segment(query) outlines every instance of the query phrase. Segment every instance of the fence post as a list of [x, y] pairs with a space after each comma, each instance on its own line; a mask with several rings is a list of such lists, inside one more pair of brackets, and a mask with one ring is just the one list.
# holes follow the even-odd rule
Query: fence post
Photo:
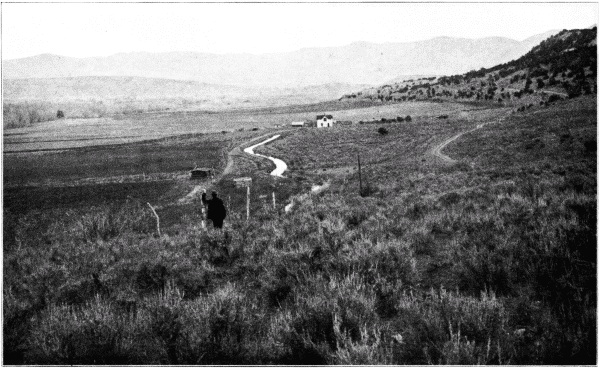
[[246, 205], [247, 221], [249, 220], [250, 210], [250, 185], [248, 185], [247, 188], [247, 203]]
[[276, 207], [276, 201], [275, 192], [272, 192], [272, 196], [273, 208], [275, 211]]

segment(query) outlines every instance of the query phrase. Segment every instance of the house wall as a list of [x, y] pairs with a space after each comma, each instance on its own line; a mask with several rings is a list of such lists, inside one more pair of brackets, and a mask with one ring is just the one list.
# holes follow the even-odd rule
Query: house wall
[[319, 128], [328, 127], [332, 127], [335, 120], [331, 119], [327, 119], [325, 122], [323, 119], [319, 119], [318, 121], [317, 119], [317, 127]]

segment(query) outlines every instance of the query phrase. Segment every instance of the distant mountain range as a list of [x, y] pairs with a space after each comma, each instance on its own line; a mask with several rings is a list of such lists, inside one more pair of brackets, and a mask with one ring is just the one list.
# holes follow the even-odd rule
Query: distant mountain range
[[[306, 48], [291, 52], [262, 54], [214, 54], [191, 52], [148, 53], [144, 52], [121, 53], [106, 57], [75, 58], [49, 54], [3, 61], [2, 66], [3, 79], [9, 79], [58, 78], [65, 79], [65, 84], [72, 87], [77, 77], [137, 77], [192, 81], [188, 85], [175, 87], [174, 82], [165, 82], [167, 89], [183, 87], [184, 91], [199, 89], [213, 89], [215, 85], [227, 85], [245, 88], [249, 87], [292, 88], [333, 84], [362, 85], [378, 85], [405, 75], [442, 75], [455, 74], [508, 62], [525, 54], [534, 46], [559, 31], [550, 31], [521, 41], [498, 37], [475, 39], [439, 37], [423, 41], [400, 43], [384, 43], [358, 42], [339, 47]], [[9, 84], [5, 94], [13, 97], [14, 85]], [[43, 90], [43, 82], [36, 81], [31, 88]], [[100, 90], [110, 90], [114, 80], [106, 80], [108, 84]], [[114, 91], [120, 94], [129, 92]]]

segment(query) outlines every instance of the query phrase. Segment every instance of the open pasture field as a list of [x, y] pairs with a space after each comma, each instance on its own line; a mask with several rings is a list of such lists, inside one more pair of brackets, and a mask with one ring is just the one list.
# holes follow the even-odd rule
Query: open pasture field
[[[342, 102], [331, 102], [327, 103], [302, 106], [275, 108], [256, 112], [263, 120], [275, 125], [280, 123], [288, 125], [293, 121], [315, 121], [318, 114], [332, 114], [335, 120], [349, 120], [356, 124], [360, 121], [382, 120], [381, 118], [391, 119], [400, 116], [404, 117], [408, 115], [412, 117], [416, 116], [426, 119], [430, 117], [446, 114], [457, 114], [462, 111], [472, 109], [460, 103], [448, 102], [411, 102], [391, 104], [373, 103], [366, 104], [357, 102], [351, 104]], [[474, 108], [483, 110], [484, 106]]]
[[[196, 205], [171, 202], [160, 209], [162, 236], [157, 236], [153, 217], [141, 198], [69, 209], [31, 209], [24, 213], [4, 211], [4, 364], [185, 364], [428, 365], [486, 365], [596, 364], [596, 203], [596, 141], [597, 119], [596, 96], [570, 100], [520, 113], [454, 104], [398, 104], [345, 111], [333, 112], [335, 119], [367, 120], [412, 115], [412, 122], [353, 125], [349, 127], [291, 130], [256, 151], [283, 159], [290, 167], [283, 180], [268, 177], [272, 164], [239, 153], [253, 137], [272, 132], [268, 130], [189, 137], [190, 141], [222, 137], [222, 146], [236, 147], [232, 172], [215, 185], [230, 208], [224, 231], [201, 230]], [[252, 176], [252, 219], [245, 221], [244, 190], [232, 187], [231, 176]], [[458, 138], [442, 150], [457, 162], [450, 164], [432, 155], [432, 148], [450, 137], [487, 122], [493, 122]], [[330, 181], [331, 187], [322, 193], [301, 198], [290, 213], [281, 211], [288, 198], [308, 191], [312, 185]], [[357, 151], [362, 155], [364, 196], [358, 196]], [[173, 200], [194, 186], [183, 185], [167, 190]], [[274, 114], [271, 121], [296, 120], [295, 116]], [[275, 190], [278, 208], [272, 209], [268, 195]], [[223, 166], [222, 156], [208, 146], [216, 162]], [[389, 129], [385, 136], [377, 132], [379, 126]]]
[[[18, 203], [27, 208], [40, 204], [44, 208], [52, 207], [54, 200], [57, 207], [68, 207], [69, 203], [85, 205], [88, 198], [91, 205], [110, 199], [121, 200], [133, 194], [138, 198], [156, 201], [162, 198], [172, 200], [190, 191], [194, 184], [188, 180], [189, 170], [195, 165], [215, 168], [219, 174], [226, 167], [228, 151], [233, 150], [233, 165], [231, 172], [219, 186], [228, 188], [226, 183], [236, 176], [253, 176], [256, 172], [269, 173], [271, 162], [248, 157], [235, 147], [255, 137], [269, 134], [270, 129], [255, 131], [223, 130], [229, 124], [246, 127], [258, 122], [266, 126], [315, 116], [319, 112], [287, 113], [283, 110], [276, 113], [258, 110], [249, 112], [202, 114], [175, 113], [166, 115], [140, 115], [135, 125], [129, 120], [68, 120], [43, 123], [31, 129], [11, 130], [5, 134], [5, 150], [10, 152], [11, 144], [40, 146], [52, 151], [4, 153], [4, 167], [5, 207], [12, 208]], [[472, 119], [473, 111], [461, 111], [459, 104], [413, 103], [362, 107], [352, 110], [345, 104], [329, 103], [328, 107], [347, 108], [333, 113], [342, 120], [413, 115], [414, 121], [404, 133], [411, 140], [416, 139], [413, 134], [418, 131], [421, 139], [432, 143], [437, 134], [452, 132]], [[217, 133], [194, 133], [135, 142], [144, 125], [155, 127], [193, 127], [198, 116], [208, 116], [222, 126], [209, 128]], [[296, 143], [300, 153], [307, 151], [302, 160], [315, 160], [306, 145], [321, 144], [323, 140], [319, 133], [338, 135], [340, 128], [326, 132], [309, 129], [310, 135], [303, 139], [305, 147]], [[99, 145], [100, 140], [80, 138], [100, 134], [112, 134], [120, 140], [135, 140], [124, 144]], [[282, 201], [291, 196], [297, 187], [292, 180], [284, 187], [266, 176], [266, 181], [280, 189]], [[52, 152], [55, 143], [69, 144], [74, 141], [61, 141], [65, 134], [81, 146]], [[439, 126], [433, 116], [443, 113], [450, 115], [453, 122]], [[356, 133], [349, 140], [361, 141], [362, 130], [373, 131], [365, 127], [360, 129], [356, 123], [349, 131]], [[140, 183], [157, 181], [157, 188], [168, 189], [165, 196], [157, 197], [158, 192], [151, 191], [153, 185]], [[447, 127], [437, 132], [418, 128], [424, 121], [433, 126]], [[307, 179], [299, 184], [303, 188], [310, 188], [311, 182]], [[401, 146], [410, 152], [413, 146], [406, 141]], [[399, 138], [392, 134], [386, 141], [392, 144]], [[145, 135], [154, 136], [161, 133], [143, 130]], [[372, 143], [377, 145], [381, 140], [376, 133]], [[363, 141], [366, 151], [370, 150], [368, 139]], [[294, 165], [299, 164], [290, 157], [287, 163]], [[306, 105], [304, 110], [311, 110], [316, 106]], [[480, 110], [477, 114], [488, 114], [489, 110]], [[103, 124], [108, 124], [108, 131], [102, 130]], [[110, 193], [118, 187], [118, 194]], [[167, 130], [161, 134], [177, 132]], [[236, 191], [233, 199], [239, 198]]]
[[[282, 138], [256, 150], [261, 153], [280, 158], [287, 163], [292, 175], [328, 177], [345, 180], [355, 179], [358, 169], [358, 155], [360, 155], [365, 180], [378, 179], [383, 176], [393, 180], [399, 180], [416, 171], [431, 170], [432, 166], [441, 166], [432, 155], [427, 155], [433, 146], [456, 133], [470, 129], [481, 123], [494, 122], [511, 112], [507, 109], [474, 109], [463, 106], [461, 111], [456, 105], [435, 104], [424, 114], [414, 109], [424, 103], [413, 103], [404, 108], [388, 112], [387, 116], [408, 111], [413, 113], [411, 122], [389, 123], [354, 124], [350, 126], [335, 126], [331, 129], [301, 128], [284, 133]], [[389, 132], [384, 135], [378, 133], [378, 129], [383, 127]], [[438, 119], [439, 115], [447, 115], [446, 119]]]
[[72, 185], [87, 178], [100, 182], [105, 178], [112, 178], [116, 180], [120, 177], [144, 175], [151, 177], [161, 174], [188, 175], [188, 171], [196, 164], [201, 167], [224, 168], [227, 158], [227, 148], [239, 139], [243, 140], [248, 134], [225, 135], [226, 134], [195, 134], [117, 145], [92, 146], [52, 152], [8, 154], [4, 154], [4, 184], [9, 187], [28, 185], [50, 185], [55, 184]]
[[215, 117], [211, 114], [194, 114], [190, 119], [186, 113], [170, 113], [163, 115], [143, 114], [121, 118], [66, 119], [40, 123], [28, 127], [9, 130], [5, 130], [4, 139], [4, 153], [11, 153], [62, 150], [72, 148], [136, 142], [188, 134], [212, 133], [243, 128], [253, 129], [238, 122], [227, 123], [221, 120], [222, 117]]
[[[220, 175], [227, 165], [229, 152], [232, 148], [257, 136], [257, 132], [236, 132], [225, 134], [192, 134], [118, 145], [94, 146], [64, 150], [56, 152], [5, 154], [3, 161], [4, 192], [3, 197], [4, 214], [17, 217], [30, 213], [49, 212], [60, 209], [59, 213], [71, 209], [92, 209], [98, 206], [119, 206], [131, 200], [160, 206], [174, 204], [199, 184], [210, 186], [209, 181], [190, 180], [189, 170], [195, 166], [215, 168], [215, 175]], [[175, 211], [175, 222], [181, 211]], [[167, 206], [166, 212], [173, 210]]]
[[212, 111], [155, 113], [135, 114], [110, 118], [66, 119], [37, 123], [30, 127], [12, 129], [3, 131], [4, 153], [10, 153], [63, 150], [69, 148], [119, 144], [142, 141], [186, 134], [229, 132], [241, 130], [263, 129], [289, 125], [292, 121], [305, 120], [314, 120], [317, 114], [331, 113], [337, 120], [368, 120], [410, 115], [430, 115], [441, 114], [464, 109], [462, 105], [454, 103], [442, 103], [436, 104], [417, 102], [398, 104], [377, 104], [330, 102], [325, 104], [302, 105], [286, 108], [278, 108], [213, 112]]

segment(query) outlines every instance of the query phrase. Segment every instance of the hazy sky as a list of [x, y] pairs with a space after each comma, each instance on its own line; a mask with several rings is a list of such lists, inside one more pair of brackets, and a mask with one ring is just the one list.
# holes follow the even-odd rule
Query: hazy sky
[[289, 51], [306, 47], [339, 46], [357, 41], [386, 42], [404, 42], [422, 40], [438, 36], [474, 38], [501, 36], [520, 40], [553, 29], [586, 28], [598, 22], [598, 3], [504, 3], [498, 4], [468, 3], [324, 4], [174, 4], [156, 3], [144, 4], [64, 3], [58, 4], [2, 3], [2, 60], [49, 53], [75, 57], [104, 56], [120, 52], [143, 51], [155, 52], [172, 51], [193, 51], [215, 53], [243, 52], [258, 53]]

